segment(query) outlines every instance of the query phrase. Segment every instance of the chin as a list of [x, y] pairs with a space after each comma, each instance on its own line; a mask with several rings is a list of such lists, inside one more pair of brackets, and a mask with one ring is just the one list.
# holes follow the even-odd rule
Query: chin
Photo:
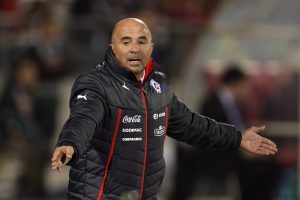
[[139, 73], [143, 71], [143, 67], [139, 66], [129, 66], [128, 68], [135, 73]]

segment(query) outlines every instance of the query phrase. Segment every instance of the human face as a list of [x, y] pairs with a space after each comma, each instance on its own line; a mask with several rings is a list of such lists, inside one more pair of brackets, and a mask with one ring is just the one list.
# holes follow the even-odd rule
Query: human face
[[112, 36], [112, 40], [111, 47], [113, 52], [120, 63], [125, 66], [129, 68], [136, 76], [139, 80], [142, 76], [145, 68], [150, 58], [153, 48], [151, 34], [148, 28], [141, 20], [135, 19], [129, 18], [131, 19], [126, 19], [121, 21], [116, 25]]

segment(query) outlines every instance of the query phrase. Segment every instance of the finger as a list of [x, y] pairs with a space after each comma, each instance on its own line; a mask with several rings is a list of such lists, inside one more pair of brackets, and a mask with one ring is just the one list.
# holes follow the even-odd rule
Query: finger
[[266, 155], [266, 152], [265, 152], [261, 150], [257, 150], [255, 153], [259, 155]]
[[264, 155], [273, 155], [277, 152], [275, 152], [271, 150], [266, 149], [262, 147], [261, 146], [258, 150], [259, 154]]
[[72, 155], [66, 155], [66, 156], [63, 162], [63, 165], [65, 165], [72, 159]]
[[264, 144], [269, 145], [269, 149], [274, 150], [276, 153], [278, 151], [277, 146], [274, 142], [266, 138], [263, 138], [262, 140], [262, 144]]
[[265, 125], [259, 127], [253, 126], [252, 125], [251, 130], [255, 132], [259, 132], [264, 130], [265, 129]]
[[52, 164], [51, 169], [55, 171], [57, 168], [57, 163], [56, 162], [52, 162]]
[[277, 148], [277, 145], [272, 141], [266, 138], [262, 137], [262, 142], [273, 146]]
[[74, 152], [73, 148], [69, 148], [71, 149], [68, 149], [66, 153], [66, 157], [70, 159], [73, 157]]
[[267, 143], [261, 143], [260, 146], [272, 151], [277, 152], [277, 147], [273, 145], [271, 145]]
[[59, 161], [56, 166], [55, 170], [59, 172], [61, 172], [62, 167], [62, 163], [63, 162]]
[[60, 173], [61, 169], [61, 165], [62, 165], [61, 161], [57, 161], [59, 162], [52, 162], [52, 170], [57, 171], [59, 171]]
[[61, 162], [60, 159], [62, 158], [63, 154], [62, 150], [59, 148], [55, 149], [55, 150], [52, 157], [52, 170], [56, 171], [60, 171], [60, 167], [59, 166]]
[[65, 152], [65, 156], [64, 160], [61, 161], [63, 161], [63, 165], [65, 165], [72, 159], [74, 152], [73, 148], [67, 148]]
[[56, 149], [53, 154], [52, 161], [56, 161], [56, 162], [60, 160], [63, 154], [63, 153], [60, 149]]
[[274, 155], [276, 152], [276, 150], [268, 149], [270, 148], [260, 147], [260, 150], [265, 152], [268, 156], [270, 154]]
[[271, 152], [263, 148], [259, 148], [256, 153], [262, 155], [270, 155], [271, 153]]

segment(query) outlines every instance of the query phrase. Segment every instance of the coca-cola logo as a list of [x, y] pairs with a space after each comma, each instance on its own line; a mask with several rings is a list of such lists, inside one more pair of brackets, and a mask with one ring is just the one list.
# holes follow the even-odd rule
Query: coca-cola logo
[[123, 121], [122, 119], [123, 123], [137, 123], [141, 122], [141, 115], [135, 115], [131, 117], [130, 117], [126, 115], [125, 117], [124, 115]]

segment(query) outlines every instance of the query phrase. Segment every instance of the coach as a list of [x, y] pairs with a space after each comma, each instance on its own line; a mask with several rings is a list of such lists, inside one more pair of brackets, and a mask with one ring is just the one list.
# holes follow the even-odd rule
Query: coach
[[72, 89], [70, 100], [70, 115], [61, 132], [52, 159], [52, 169], [60, 171], [65, 164], [71, 165], [68, 190], [68, 199], [95, 200], [118, 200], [124, 195], [131, 195], [140, 200], [155, 200], [164, 176], [165, 168], [165, 162], [163, 156], [163, 148], [166, 135], [195, 146], [211, 149], [236, 149], [240, 147], [252, 153], [265, 155], [274, 154], [277, 150], [276, 145], [271, 141], [257, 134], [257, 132], [262, 131], [264, 127], [252, 127], [241, 132], [232, 125], [221, 123], [191, 111], [188, 107], [177, 98], [165, 75], [157, 69], [155, 64], [151, 58], [153, 47], [151, 32], [143, 21], [135, 18], [126, 18], [116, 24], [113, 30], [111, 44], [107, 51], [104, 62], [96, 67], [91, 71], [79, 77], [75, 82]]

